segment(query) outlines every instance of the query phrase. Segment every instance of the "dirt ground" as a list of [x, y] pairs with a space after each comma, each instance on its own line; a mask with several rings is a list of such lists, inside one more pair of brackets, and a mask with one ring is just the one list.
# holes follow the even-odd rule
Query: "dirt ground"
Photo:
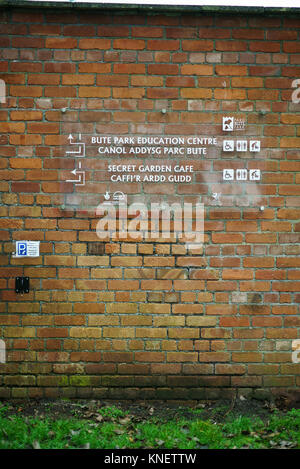
[[[284, 401], [278, 401], [273, 403], [254, 400], [237, 398], [231, 401], [222, 400], [202, 402], [196, 405], [192, 408], [182, 405], [170, 404], [158, 401], [154, 402], [143, 402], [135, 403], [124, 401], [86, 400], [17, 400], [2, 400], [1, 404], [8, 407], [8, 411], [5, 415], [17, 415], [27, 417], [46, 417], [56, 419], [72, 418], [94, 420], [99, 418], [99, 408], [115, 406], [128, 413], [133, 421], [140, 422], [148, 420], [150, 417], [159, 419], [160, 423], [181, 418], [194, 419], [209, 419], [214, 422], [222, 422], [227, 416], [236, 417], [241, 415], [251, 417], [256, 416], [266, 421], [275, 410], [284, 413], [291, 407]], [[200, 412], [194, 412], [197, 408]]]

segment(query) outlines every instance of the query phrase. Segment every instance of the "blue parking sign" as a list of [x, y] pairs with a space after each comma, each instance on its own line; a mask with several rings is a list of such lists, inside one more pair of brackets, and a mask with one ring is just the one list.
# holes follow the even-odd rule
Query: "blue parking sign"
[[19, 242], [17, 245], [17, 255], [20, 256], [27, 256], [27, 243], [25, 242]]

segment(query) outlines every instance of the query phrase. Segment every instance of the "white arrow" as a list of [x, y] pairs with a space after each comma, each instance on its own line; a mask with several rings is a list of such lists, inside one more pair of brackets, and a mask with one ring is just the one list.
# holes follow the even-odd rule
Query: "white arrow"
[[[79, 179], [77, 180], [66, 180], [66, 182], [69, 182], [78, 183], [74, 185], [85, 185], [85, 172], [83, 171], [79, 172], [78, 171]], [[73, 172], [75, 171], [76, 173], [76, 168], [75, 170], [71, 172], [74, 174], [77, 174]], [[81, 179], [81, 175], [82, 173], [82, 177]]]
[[78, 145], [78, 150], [72, 151], [66, 151], [66, 154], [73, 154], [79, 157], [85, 157], [85, 143], [79, 143], [70, 141], [70, 145]]
[[69, 140], [71, 141], [73, 138], [72, 134], [69, 134], [68, 139]]

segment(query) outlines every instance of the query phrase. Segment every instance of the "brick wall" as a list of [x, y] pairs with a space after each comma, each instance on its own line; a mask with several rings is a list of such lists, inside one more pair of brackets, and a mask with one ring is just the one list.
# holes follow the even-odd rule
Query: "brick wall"
[[[240, 15], [131, 14], [127, 16], [117, 12], [35, 9], [8, 9], [1, 10], [0, 43], [0, 78], [6, 82], [6, 103], [0, 104], [1, 275], [0, 336], [6, 344], [6, 364], [0, 364], [0, 397], [95, 397], [137, 399], [197, 399], [230, 397], [236, 393], [258, 396], [299, 390], [300, 364], [292, 363], [292, 342], [299, 338], [300, 166], [300, 104], [292, 103], [293, 81], [300, 78], [299, 17]], [[69, 188], [60, 177], [72, 169], [74, 160], [64, 157], [68, 134], [78, 132], [84, 135], [204, 135], [218, 138], [218, 146], [206, 156], [192, 157], [196, 172], [192, 183], [184, 186], [149, 185], [147, 193], [153, 195], [180, 192], [190, 201], [196, 194], [205, 207], [205, 235], [203, 247], [190, 252], [184, 243], [160, 238], [137, 241], [132, 239], [99, 241], [96, 232], [96, 214], [65, 204]], [[260, 153], [227, 153], [222, 150], [222, 119], [226, 115], [245, 120], [245, 131], [233, 133], [234, 138], [260, 138]], [[223, 182], [222, 173], [225, 168], [261, 169], [261, 181], [242, 184]], [[40, 258], [14, 259], [15, 240], [40, 240]], [[16, 276], [29, 276], [30, 292], [23, 295], [14, 293]], [[90, 190], [103, 192], [107, 186], [104, 182]], [[213, 192], [222, 194], [218, 202], [212, 196]]]

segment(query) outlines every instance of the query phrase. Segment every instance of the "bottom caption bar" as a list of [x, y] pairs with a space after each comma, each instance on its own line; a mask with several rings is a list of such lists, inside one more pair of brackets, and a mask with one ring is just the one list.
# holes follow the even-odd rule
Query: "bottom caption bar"
[[143, 465], [175, 464], [188, 464], [188, 465], [197, 463], [197, 458], [199, 458], [199, 452], [196, 450], [188, 451], [190, 450], [152, 450], [145, 449], [141, 450], [136, 450], [130, 451], [122, 450], [118, 451], [101, 450], [101, 458], [103, 464], [112, 465], [126, 465], [126, 467], [135, 467]]

